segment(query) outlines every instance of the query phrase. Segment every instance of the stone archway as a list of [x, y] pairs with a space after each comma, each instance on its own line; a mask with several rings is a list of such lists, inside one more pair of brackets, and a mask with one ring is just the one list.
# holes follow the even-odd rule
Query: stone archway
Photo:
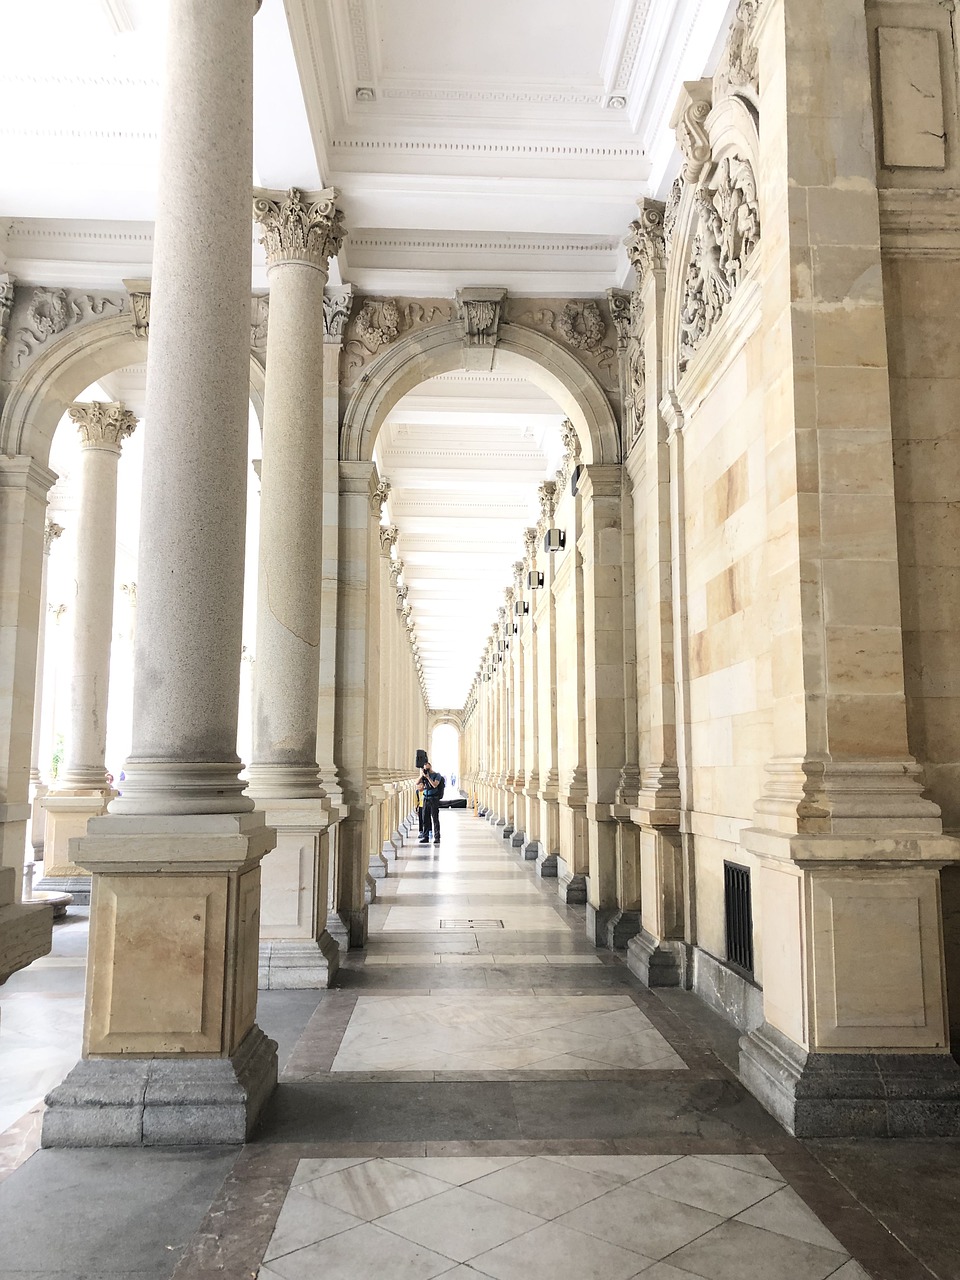
[[[580, 440], [582, 460], [588, 464], [618, 464], [621, 459], [620, 433], [614, 410], [596, 377], [561, 344], [542, 333], [518, 324], [501, 324], [490, 369], [522, 375], [549, 394], [573, 425]], [[462, 326], [454, 321], [417, 331], [395, 342], [366, 368], [346, 408], [341, 427], [340, 454], [343, 461], [371, 460], [379, 427], [403, 395], [430, 378], [468, 366]]]
[[[0, 454], [25, 455], [46, 466], [54, 432], [63, 415], [79, 394], [100, 377], [126, 365], [143, 363], [148, 349], [147, 340], [134, 336], [130, 314], [122, 314], [77, 327], [45, 348], [14, 385], [0, 414]], [[264, 371], [257, 359], [251, 355], [250, 398], [258, 417], [262, 423]]]

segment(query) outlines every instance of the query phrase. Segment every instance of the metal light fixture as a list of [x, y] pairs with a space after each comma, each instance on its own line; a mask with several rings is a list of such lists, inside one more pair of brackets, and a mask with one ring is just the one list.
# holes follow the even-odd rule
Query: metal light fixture
[[552, 553], [565, 549], [565, 532], [557, 528], [551, 528], [546, 531], [543, 545], [545, 552]]
[[523, 600], [515, 601], [514, 608], [514, 614], [519, 617], [529, 614], [529, 603]]
[[527, 575], [527, 585], [528, 589], [533, 590], [544, 587], [544, 576], [542, 572], [536, 571], [530, 571]]

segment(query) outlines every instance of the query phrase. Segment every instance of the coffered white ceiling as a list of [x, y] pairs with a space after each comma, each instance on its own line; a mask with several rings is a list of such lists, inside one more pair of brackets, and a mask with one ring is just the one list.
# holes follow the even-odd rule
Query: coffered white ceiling
[[[532, 296], [588, 297], [628, 282], [629, 270], [622, 243], [639, 195], [664, 195], [679, 163], [668, 122], [682, 81], [711, 71], [736, 0], [265, 0], [254, 22], [254, 184], [272, 188], [337, 186], [349, 235], [330, 280], [352, 282], [359, 293], [452, 297], [455, 288], [489, 284]], [[167, 0], [0, 0], [0, 264], [25, 284], [118, 288], [124, 278], [150, 276]], [[536, 483], [556, 470], [560, 412], [525, 383], [466, 374], [444, 376], [404, 398], [391, 416], [378, 443], [378, 459], [394, 485], [388, 513], [401, 530], [401, 549], [433, 706], [460, 705], [522, 546], [522, 529], [536, 520]], [[252, 285], [266, 288], [262, 250], [255, 246]]]

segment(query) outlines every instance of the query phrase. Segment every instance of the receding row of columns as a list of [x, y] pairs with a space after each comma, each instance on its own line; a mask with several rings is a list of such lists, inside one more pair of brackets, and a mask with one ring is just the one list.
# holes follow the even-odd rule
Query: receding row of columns
[[[90, 951], [83, 1059], [50, 1098], [43, 1129], [46, 1145], [241, 1141], [277, 1079], [276, 1047], [256, 1025], [257, 986], [324, 986], [336, 968], [338, 947], [328, 927], [329, 885], [349, 945], [363, 944], [372, 861], [399, 843], [412, 806], [413, 752], [426, 730], [426, 712], [411, 634], [381, 553], [381, 482], [372, 463], [337, 464], [337, 389], [323, 384], [335, 369], [339, 334], [324, 332], [324, 284], [343, 231], [334, 193], [260, 192], [254, 203], [266, 251], [271, 294], [264, 407], [253, 756], [247, 784], [236, 752], [244, 565], [252, 142], [252, 20], [255, 4], [173, 0], [163, 125], [150, 320], [132, 745], [121, 795], [106, 793], [102, 742], [110, 627], [101, 604], [111, 594], [115, 499], [106, 494], [122, 437], [85, 449], [84, 488], [101, 500], [84, 502], [79, 538], [85, 605], [78, 603], [75, 717], [63, 787], [97, 793], [98, 810], [69, 852], [92, 876]], [[403, 714], [393, 717], [377, 692], [385, 679], [401, 696]]]

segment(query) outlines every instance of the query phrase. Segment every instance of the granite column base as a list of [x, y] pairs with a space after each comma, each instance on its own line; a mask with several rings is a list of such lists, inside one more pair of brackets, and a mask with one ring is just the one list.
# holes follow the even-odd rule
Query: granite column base
[[277, 1045], [255, 1024], [231, 1058], [83, 1059], [46, 1098], [41, 1144], [47, 1148], [241, 1145], [249, 1136], [262, 1108], [276, 1086], [278, 1074]]
[[960, 1138], [960, 1067], [948, 1053], [842, 1053], [807, 1052], [767, 1022], [740, 1038], [740, 1076], [743, 1083], [789, 1132], [799, 1138]]
[[686, 949], [684, 943], [677, 941], [662, 941], [642, 928], [626, 943], [628, 969], [647, 987], [672, 987], [685, 985], [686, 965]]

